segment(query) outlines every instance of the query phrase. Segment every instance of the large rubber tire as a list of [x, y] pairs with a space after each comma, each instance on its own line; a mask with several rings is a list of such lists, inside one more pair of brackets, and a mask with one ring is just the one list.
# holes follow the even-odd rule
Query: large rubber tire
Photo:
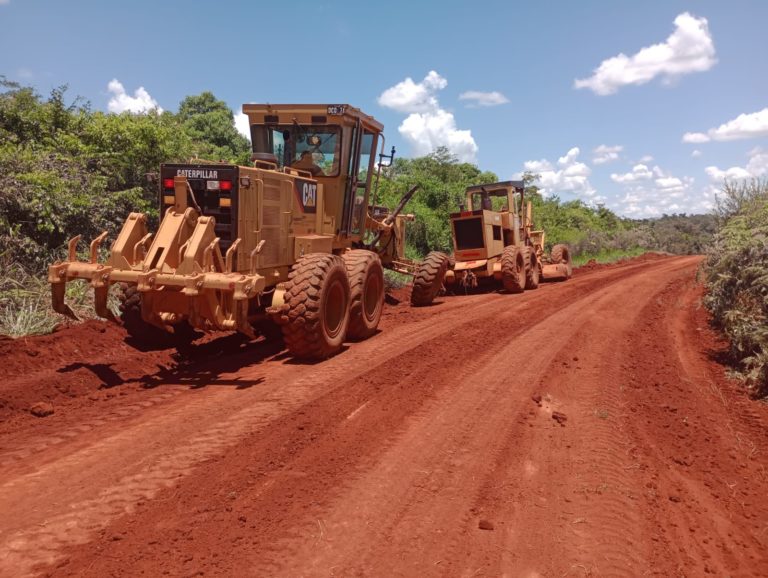
[[526, 278], [528, 267], [524, 257], [523, 252], [518, 246], [511, 245], [504, 248], [501, 258], [502, 283], [504, 290], [510, 293], [519, 293], [524, 291], [526, 283]]
[[449, 257], [442, 252], [432, 251], [426, 257], [419, 265], [415, 273], [411, 295], [411, 303], [414, 307], [430, 305], [438, 294], [443, 284], [444, 277], [449, 265]]
[[571, 278], [573, 266], [572, 265], [572, 259], [569, 247], [564, 244], [557, 244], [552, 249], [550, 258], [553, 264], [558, 264], [562, 263], [566, 265], [567, 271], [566, 277], [567, 279]]
[[321, 253], [312, 253], [301, 257], [293, 266], [285, 286], [284, 303], [277, 320], [282, 327], [285, 344], [292, 355], [299, 358], [314, 359], [325, 359], [339, 352], [346, 337], [349, 320], [350, 287], [343, 259], [336, 255]]
[[538, 288], [540, 279], [541, 270], [541, 266], [538, 260], [535, 249], [532, 247], [527, 246], [522, 249], [524, 259], [528, 266], [526, 273], [525, 289], [530, 290]]
[[348, 340], [363, 340], [373, 335], [376, 331], [382, 314], [384, 299], [384, 280], [383, 269], [379, 256], [371, 251], [365, 250], [351, 250], [344, 254], [343, 258], [349, 280], [350, 290], [350, 317], [347, 332]]
[[119, 302], [120, 318], [127, 333], [138, 342], [148, 346], [158, 347], [186, 346], [200, 336], [185, 320], [173, 326], [173, 333], [165, 331], [143, 320], [141, 313], [141, 294], [135, 285], [123, 283], [119, 286], [121, 290], [118, 296]]

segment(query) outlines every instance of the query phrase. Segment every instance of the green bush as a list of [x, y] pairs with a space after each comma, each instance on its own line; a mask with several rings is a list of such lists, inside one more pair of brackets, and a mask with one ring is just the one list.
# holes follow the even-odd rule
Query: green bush
[[754, 396], [768, 396], [768, 181], [755, 180], [736, 184], [728, 183], [723, 187], [719, 213], [721, 227], [709, 252], [706, 265], [707, 291], [705, 303], [712, 313], [714, 324], [724, 331], [730, 342], [730, 353]]

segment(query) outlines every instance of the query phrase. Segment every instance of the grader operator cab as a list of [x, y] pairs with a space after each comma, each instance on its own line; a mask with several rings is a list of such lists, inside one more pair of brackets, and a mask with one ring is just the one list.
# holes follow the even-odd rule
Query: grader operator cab
[[474, 186], [466, 188], [466, 197], [460, 211], [450, 215], [452, 232], [454, 259], [439, 252], [431, 252], [416, 270], [411, 300], [414, 306], [430, 304], [442, 288], [449, 290], [476, 288], [480, 283], [496, 283], [509, 293], [517, 293], [538, 287], [540, 280], [564, 280], [570, 278], [572, 271], [570, 251], [566, 245], [559, 244], [554, 246], [549, 257], [544, 253], [545, 231], [534, 229], [531, 201], [526, 201], [523, 181], [507, 181]]
[[289, 351], [299, 357], [324, 358], [337, 353], [346, 339], [361, 340], [375, 333], [382, 311], [384, 295], [383, 265], [406, 272], [414, 267], [401, 257], [406, 216], [398, 214], [416, 189], [409, 190], [397, 210], [378, 221], [367, 213], [377, 158], [386, 158], [381, 123], [349, 105], [289, 105], [245, 104], [242, 111], [249, 117], [253, 147], [253, 167], [207, 162], [162, 165], [160, 173], [161, 222], [155, 236], [148, 232], [146, 214], [131, 212], [113, 245], [106, 263], [97, 263], [99, 248], [107, 233], [91, 242], [89, 263], [76, 261], [77, 236], [69, 242], [69, 260], [51, 265], [49, 272], [54, 310], [74, 317], [64, 300], [66, 282], [76, 279], [89, 280], [95, 291], [95, 309], [102, 318], [114, 319], [106, 303], [109, 287], [117, 282], [123, 286], [122, 318], [127, 331], [141, 341], [158, 331], [181, 338], [197, 330], [239, 331], [253, 338], [272, 322], [280, 325]]

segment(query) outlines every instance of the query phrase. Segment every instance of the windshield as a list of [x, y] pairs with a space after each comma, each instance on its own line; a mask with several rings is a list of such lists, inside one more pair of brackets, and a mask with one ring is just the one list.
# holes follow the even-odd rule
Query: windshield
[[294, 123], [293, 125], [274, 125], [270, 126], [256, 125], [251, 126], [253, 147], [254, 152], [275, 154], [279, 168], [287, 166], [310, 172], [314, 176], [335, 176], [339, 175], [340, 155], [340, 128], [336, 126], [302, 126]]

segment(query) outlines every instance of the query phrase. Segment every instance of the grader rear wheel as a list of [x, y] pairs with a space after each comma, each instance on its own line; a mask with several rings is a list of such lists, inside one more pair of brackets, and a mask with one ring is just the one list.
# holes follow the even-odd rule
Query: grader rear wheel
[[346, 337], [349, 321], [350, 287], [344, 262], [341, 257], [332, 254], [314, 253], [303, 256], [293, 266], [285, 287], [284, 304], [276, 320], [282, 327], [285, 343], [290, 353], [296, 357], [314, 359], [324, 359], [339, 352]]
[[528, 265], [526, 272], [525, 290], [530, 290], [538, 288], [539, 284], [541, 270], [540, 269], [540, 264], [536, 255], [535, 248], [526, 246], [522, 251], [524, 260]]
[[572, 260], [569, 247], [564, 244], [557, 244], [552, 248], [550, 260], [555, 264], [565, 264], [567, 270], [566, 279], [570, 279], [572, 275]]
[[367, 250], [353, 250], [344, 254], [343, 258], [350, 284], [350, 318], [347, 333], [348, 338], [352, 340], [363, 340], [373, 335], [376, 331], [382, 314], [384, 298], [384, 281], [383, 270], [380, 259], [377, 254]]
[[510, 293], [519, 293], [524, 291], [526, 284], [526, 278], [529, 267], [529, 263], [525, 260], [523, 252], [519, 247], [512, 245], [504, 248], [501, 258], [501, 262], [502, 282], [504, 290]]
[[449, 264], [449, 257], [442, 252], [432, 251], [427, 256], [419, 265], [415, 274], [413, 284], [411, 295], [411, 304], [414, 306], [425, 306], [431, 304], [441, 289], [447, 268]]

